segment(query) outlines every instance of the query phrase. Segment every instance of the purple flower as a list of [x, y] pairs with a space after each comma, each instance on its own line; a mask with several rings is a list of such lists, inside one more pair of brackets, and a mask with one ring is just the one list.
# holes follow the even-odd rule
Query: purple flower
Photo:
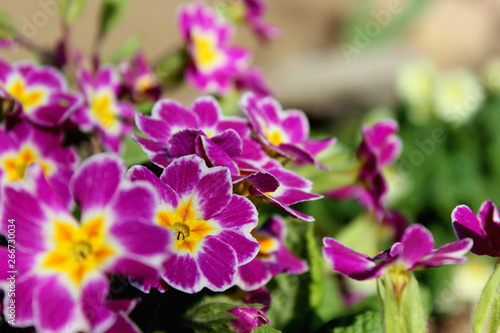
[[40, 66], [30, 63], [25, 62], [17, 63], [12, 66], [0, 59], [0, 89], [6, 98], [10, 98], [16, 101], [16, 106], [13, 112], [14, 117], [22, 114], [28, 120], [38, 125], [46, 127], [55, 127], [61, 124], [74, 112], [81, 102], [80, 96], [74, 93], [68, 92], [66, 80], [56, 69], [45, 66]]
[[381, 169], [392, 163], [399, 155], [402, 149], [402, 144], [400, 138], [395, 135], [398, 129], [398, 124], [392, 120], [384, 120], [372, 126], [364, 125], [362, 130], [363, 136], [363, 140], [357, 152], [359, 158], [361, 163], [356, 183], [336, 189], [328, 191], [326, 195], [333, 198], [345, 200], [346, 199], [357, 199], [364, 207], [375, 215], [377, 221], [381, 221], [386, 213], [385, 209], [388, 187]]
[[122, 94], [129, 95], [130, 100], [136, 103], [146, 100], [157, 101], [161, 95], [161, 84], [155, 76], [143, 53], [142, 52], [138, 52], [131, 61], [123, 62], [120, 66], [120, 70], [123, 80]]
[[254, 31], [262, 40], [267, 41], [273, 39], [277, 39], [281, 33], [279, 28], [265, 21], [263, 17], [266, 9], [266, 3], [262, 0], [242, 0], [246, 7], [246, 20], [251, 27]]
[[216, 100], [211, 95], [195, 99], [190, 110], [173, 100], [163, 99], [157, 102], [153, 108], [151, 117], [137, 114], [135, 119], [137, 126], [148, 138], [133, 136], [147, 154], [151, 161], [161, 167], [165, 167], [171, 162], [173, 158], [196, 153], [196, 140], [198, 136], [203, 136], [211, 142], [202, 141], [198, 143], [198, 148], [203, 150], [210, 149], [210, 152], [220, 153], [220, 149], [230, 158], [241, 154], [242, 144], [241, 140], [249, 136], [250, 131], [247, 120], [236, 117], [224, 117]]
[[456, 234], [459, 239], [470, 238], [474, 241], [471, 251], [478, 255], [488, 255], [494, 257], [500, 257], [500, 246], [497, 245], [500, 234], [500, 218], [498, 210], [494, 203], [488, 200], [483, 203], [477, 216], [473, 212], [467, 205], [460, 205], [455, 208], [452, 213], [452, 224]]
[[240, 91], [250, 91], [254, 93], [260, 97], [264, 97], [272, 95], [272, 91], [271, 89], [266, 81], [264, 73], [260, 68], [252, 67], [247, 70], [243, 72], [236, 78], [235, 83], [236, 88]]
[[238, 267], [238, 277], [236, 283], [237, 286], [246, 291], [252, 291], [261, 288], [275, 276], [280, 273], [295, 274], [299, 274], [307, 271], [308, 267], [306, 262], [296, 257], [292, 252], [288, 250], [284, 244], [285, 232], [285, 221], [279, 216], [274, 214], [261, 228], [254, 230], [253, 235], [260, 244], [260, 250], [256, 258], [245, 265]]
[[[23, 182], [14, 182], [5, 187], [2, 200], [1, 230], [5, 236], [12, 227], [16, 229], [16, 269], [19, 273], [16, 278], [16, 324], [21, 327], [33, 326], [39, 331], [62, 332], [73, 332], [82, 331], [103, 332], [115, 325], [115, 332], [120, 332], [126, 327], [133, 328], [132, 324], [124, 317], [133, 306], [133, 300], [109, 300], [110, 287], [107, 274], [115, 274], [136, 277], [153, 276], [157, 274], [157, 268], [170, 247], [172, 235], [154, 224], [154, 211], [159, 198], [150, 184], [143, 183], [132, 183], [124, 180], [125, 163], [117, 157], [107, 154], [100, 154], [88, 158], [75, 173], [70, 182], [71, 194], [80, 208], [79, 223], [66, 205], [52, 189], [45, 179], [42, 168], [38, 165], [29, 166]], [[10, 270], [7, 266], [7, 247], [0, 250], [2, 274]], [[9, 304], [11, 297], [4, 297], [4, 309]], [[4, 275], [1, 287], [6, 288]]]
[[299, 163], [310, 163], [322, 168], [326, 168], [315, 160], [316, 155], [329, 147], [335, 142], [335, 138], [331, 138], [320, 141], [309, 138], [309, 124], [306, 116], [302, 111], [296, 110], [289, 110], [283, 111], [281, 106], [276, 100], [271, 97], [261, 98], [252, 93], [248, 93], [243, 96], [240, 106], [250, 119], [250, 123], [259, 140], [267, 147], [279, 154], [292, 160]]
[[189, 5], [180, 7], [178, 22], [181, 34], [186, 43], [191, 60], [186, 70], [186, 77], [188, 81], [196, 87], [204, 92], [210, 93], [225, 94], [234, 86], [234, 81], [248, 66], [251, 55], [246, 49], [231, 46], [233, 35], [233, 28], [231, 24], [222, 20], [215, 11], [201, 3], [196, 2]]
[[467, 260], [465, 256], [472, 246], [472, 240], [468, 238], [453, 243], [447, 244], [437, 249], [434, 249], [434, 241], [430, 232], [424, 227], [420, 225], [413, 225], [406, 229], [401, 241], [394, 244], [391, 249], [380, 253], [373, 258], [369, 257], [343, 245], [332, 238], [325, 237], [323, 240], [323, 254], [330, 265], [334, 270], [347, 277], [358, 280], [365, 280], [378, 277], [386, 271], [396, 276], [415, 269], [434, 267], [450, 264], [464, 264]]
[[400, 138], [396, 134], [399, 127], [397, 122], [389, 119], [389, 120], [380, 121], [372, 126], [364, 125], [362, 129], [363, 139], [358, 151], [358, 156], [363, 159], [363, 158], [370, 159], [372, 154], [376, 157], [377, 167], [383, 168], [391, 164], [394, 160], [398, 158], [402, 150], [402, 143]]
[[76, 151], [72, 148], [61, 147], [62, 133], [43, 129], [35, 126], [25, 120], [15, 122], [8, 130], [0, 128], [0, 188], [13, 181], [22, 181], [26, 170], [29, 165], [36, 163], [40, 165], [47, 181], [54, 189], [65, 203], [69, 205], [72, 200], [68, 184], [71, 177], [78, 163], [79, 159]]
[[163, 172], [159, 179], [145, 167], [136, 166], [131, 169], [128, 176], [133, 181], [148, 181], [156, 188], [163, 201], [153, 209], [156, 215], [156, 223], [173, 234], [175, 240], [170, 249], [174, 254], [162, 263], [161, 277], [171, 286], [188, 293], [195, 293], [206, 287], [214, 291], [223, 291], [234, 285], [238, 267], [251, 261], [259, 252], [259, 243], [252, 237], [251, 232], [256, 226], [258, 222], [256, 209], [249, 200], [241, 196], [232, 194], [232, 184], [228, 168], [218, 167], [208, 168], [202, 159], [194, 155], [180, 158], [169, 165]]
[[255, 308], [247, 307], [236, 307], [228, 311], [237, 318], [231, 322], [230, 325], [233, 330], [240, 333], [250, 333], [256, 328], [266, 324], [269, 325], [269, 320], [268, 320], [264, 311]]
[[129, 135], [133, 130], [133, 120], [135, 112], [134, 107], [130, 104], [118, 101], [117, 97], [120, 91], [120, 81], [118, 75], [112, 67], [101, 67], [93, 76], [87, 69], [81, 69], [78, 73], [78, 82], [81, 90], [85, 97], [85, 104], [75, 112], [71, 119], [82, 131], [86, 132], [97, 131], [104, 149], [117, 153], [121, 151], [121, 138]]

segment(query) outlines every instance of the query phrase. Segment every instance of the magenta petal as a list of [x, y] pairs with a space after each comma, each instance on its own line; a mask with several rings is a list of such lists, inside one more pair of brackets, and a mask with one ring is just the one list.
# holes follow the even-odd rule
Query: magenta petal
[[119, 313], [115, 322], [112, 327], [107, 330], [106, 333], [141, 333], [141, 331], [137, 325], [130, 320], [127, 316], [121, 313]]
[[201, 157], [205, 159], [205, 160], [209, 166], [214, 166], [227, 167], [229, 170], [231, 175], [238, 175], [239, 171], [237, 166], [235, 162], [229, 157], [227, 153], [211, 140], [203, 136], [199, 136], [196, 141], [195, 146], [196, 154]]
[[290, 143], [297, 143], [302, 142], [308, 138], [309, 134], [309, 125], [308, 120], [304, 112], [296, 110], [288, 110], [285, 115], [282, 121], [282, 127], [286, 129], [290, 139]]
[[251, 261], [258, 254], [260, 246], [259, 244], [250, 234], [244, 235], [240, 233], [229, 230], [222, 230], [218, 236], [219, 239], [234, 249], [237, 255], [238, 265], [243, 265]]
[[401, 260], [405, 261], [409, 268], [412, 269], [416, 263], [424, 257], [428, 255], [433, 251], [434, 247], [434, 243], [433, 238], [429, 231], [420, 225], [413, 225], [406, 229], [401, 242], [403, 246], [402, 250], [399, 256]]
[[199, 157], [194, 155], [191, 155], [180, 158], [173, 162], [165, 169], [160, 178], [163, 182], [171, 187], [180, 199], [185, 195], [190, 195], [200, 180], [203, 174], [207, 168], [204, 161]]
[[153, 224], [155, 220], [155, 210], [159, 202], [157, 193], [151, 185], [146, 183], [137, 183], [132, 186], [124, 182], [121, 188], [117, 194], [113, 204], [110, 208], [114, 211], [114, 224], [121, 223], [128, 221], [137, 222], [148, 224]]
[[255, 259], [244, 265], [238, 267], [238, 274], [236, 284], [239, 288], [245, 291], [252, 291], [257, 289], [267, 284], [271, 279], [273, 275], [266, 267], [262, 261], [258, 259]]
[[198, 255], [198, 263], [201, 271], [207, 283], [206, 286], [213, 291], [224, 291], [233, 285], [237, 270], [237, 259], [235, 251], [230, 247], [213, 236], [206, 236], [203, 248]]
[[[144, 258], [139, 257], [130, 252], [125, 255], [129, 257], [122, 256], [122, 258], [116, 260], [107, 270], [108, 273], [119, 275], [128, 276], [134, 278], [142, 278], [149, 277], [157, 275], [157, 270], [149, 265]], [[152, 251], [149, 249], [144, 252]]]
[[157, 102], [153, 108], [152, 113], [153, 118], [161, 119], [167, 124], [169, 129], [175, 129], [198, 128], [198, 120], [195, 114], [194, 114], [176, 101], [164, 99]]
[[[459, 205], [452, 211], [452, 222], [455, 233], [458, 239], [471, 238], [473, 241], [473, 246], [470, 252], [480, 255], [489, 254], [493, 254], [491, 247], [490, 241], [481, 227], [481, 223], [469, 207], [465, 205]], [[487, 207], [487, 203], [483, 203], [483, 207]]]
[[381, 267], [378, 267], [368, 256], [359, 253], [351, 249], [331, 238], [325, 237], [323, 240], [323, 254], [330, 266], [336, 271], [343, 275], [358, 280], [364, 280], [374, 278], [379, 276], [382, 274]]
[[205, 96], [196, 99], [192, 105], [192, 111], [198, 116], [199, 120], [199, 126], [202, 128], [209, 128], [215, 126], [221, 117], [222, 113], [218, 104], [214, 97], [210, 96]]
[[246, 198], [238, 195], [232, 195], [231, 200], [227, 206], [229, 207], [213, 218], [222, 229], [228, 229], [236, 231], [237, 230], [243, 232], [249, 232], [257, 226], [258, 222], [258, 214], [254, 205]]
[[180, 157], [196, 153], [195, 146], [196, 139], [201, 136], [202, 137], [206, 137], [202, 130], [195, 129], [185, 129], [176, 133], [170, 138], [169, 143], [170, 147], [168, 151], [169, 155], [173, 157]]
[[242, 151], [242, 147], [243, 143], [240, 137], [234, 129], [228, 129], [215, 136], [210, 139], [221, 148], [227, 155], [231, 157], [235, 157], [241, 155]]
[[136, 165], [131, 168], [127, 173], [127, 178], [133, 182], [140, 181], [144, 181], [150, 183], [156, 190], [160, 195], [161, 200], [166, 203], [173, 207], [176, 207], [178, 203], [178, 198], [174, 191], [167, 185], [161, 182], [159, 178], [151, 171], [147, 168], [143, 166]]
[[162, 119], [156, 119], [137, 113], [135, 116], [135, 122], [138, 128], [149, 138], [166, 145], [170, 136], [169, 126], [168, 126], [166, 121]]
[[98, 331], [103, 331], [110, 327], [116, 321], [116, 316], [106, 305], [107, 298], [109, 291], [109, 282], [106, 276], [99, 276], [86, 283], [82, 290], [81, 303], [84, 316], [91, 325], [93, 330]]
[[171, 242], [171, 232], [162, 226], [141, 223], [134, 221], [115, 224], [109, 231], [125, 250], [130, 254], [144, 256], [148, 256], [166, 253]]
[[417, 266], [428, 267], [435, 267], [450, 264], [463, 264], [467, 262], [467, 258], [465, 256], [472, 246], [473, 242], [471, 238], [467, 238], [450, 244], [447, 244], [435, 250], [428, 256], [419, 262]]
[[145, 293], [150, 293], [151, 289], [154, 288], [161, 292], [165, 292], [168, 288], [168, 284], [159, 276], [152, 276], [150, 277], [130, 279], [130, 281], [132, 285], [140, 290]]
[[213, 167], [204, 172], [205, 173], [201, 178], [196, 186], [195, 192], [200, 210], [202, 214], [202, 219], [207, 220], [222, 212], [228, 205], [232, 197], [232, 184], [230, 174], [228, 168], [218, 167]]
[[[24, 275], [16, 277], [15, 306], [15, 316], [16, 324], [20, 327], [34, 326], [33, 309], [33, 296], [38, 284], [38, 279], [35, 275], [25, 274]], [[4, 316], [8, 321], [9, 316], [8, 315], [10, 299], [11, 299], [8, 294], [4, 296], [3, 305], [3, 312]]]
[[54, 276], [45, 278], [38, 284], [33, 296], [33, 305], [35, 321], [39, 330], [47, 331], [68, 332], [83, 331], [87, 330], [86, 323], [82, 322], [81, 318], [78, 318], [76, 300], [72, 297], [70, 292], [65, 285], [64, 286], [57, 276]]
[[84, 161], [79, 169], [75, 172], [70, 185], [71, 191], [76, 202], [80, 205], [83, 212], [92, 208], [99, 208], [104, 207], [112, 200], [119, 185], [124, 176], [124, 172], [126, 167], [123, 161], [116, 156], [109, 154], [98, 154], [91, 157]]
[[491, 201], [486, 201], [481, 207], [478, 214], [479, 219], [484, 230], [490, 242], [492, 250], [496, 251], [500, 251], [500, 245], [496, 240], [500, 238], [500, 218], [498, 210], [494, 203]]
[[202, 277], [196, 262], [190, 255], [186, 255], [182, 256], [178, 255], [172, 255], [168, 260], [163, 263], [163, 269], [162, 276], [167, 282], [171, 286], [179, 290], [192, 294], [198, 292], [203, 288], [202, 281]]

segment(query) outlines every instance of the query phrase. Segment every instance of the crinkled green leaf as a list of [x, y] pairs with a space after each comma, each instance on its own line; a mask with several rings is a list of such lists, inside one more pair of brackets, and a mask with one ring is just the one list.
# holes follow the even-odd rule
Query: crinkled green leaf
[[383, 333], [382, 315], [378, 312], [370, 311], [365, 312], [344, 318], [342, 318], [342, 322], [346, 322], [345, 326], [341, 324], [333, 329], [332, 333]]
[[10, 16], [4, 11], [0, 8], [0, 38], [11, 38], [15, 36], [15, 30], [13, 27], [12, 20]]
[[189, 321], [188, 325], [194, 328], [196, 332], [203, 333], [226, 333], [233, 332], [230, 328], [229, 323], [235, 319], [236, 317], [232, 315], [229, 311], [238, 305], [227, 303], [206, 303], [195, 308], [188, 316]]
[[131, 137], [127, 137], [124, 141], [124, 150], [123, 157], [127, 165], [130, 166], [138, 164], [142, 164], [148, 161], [148, 158], [146, 154], [139, 145], [139, 144], [134, 141]]
[[500, 327], [500, 266], [498, 262], [495, 268], [483, 291], [473, 317], [473, 333], [495, 333], [499, 331]]
[[130, 3], [130, 0], [105, 0], [102, 6], [101, 13], [100, 25], [99, 36], [103, 36], [117, 24], [123, 16], [127, 8]]
[[73, 23], [80, 15], [86, 3], [86, 0], [68, 0], [60, 2], [59, 3], [59, 7], [60, 13], [64, 21], [69, 24]]

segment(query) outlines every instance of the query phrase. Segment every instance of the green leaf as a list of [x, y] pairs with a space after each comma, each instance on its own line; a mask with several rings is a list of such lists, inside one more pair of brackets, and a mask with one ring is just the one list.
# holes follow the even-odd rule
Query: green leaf
[[185, 49], [180, 49], [176, 51], [167, 55], [155, 64], [154, 69], [155, 74], [158, 79], [162, 82], [163, 87], [167, 89], [175, 87], [181, 83], [184, 77], [184, 71], [187, 65], [189, 57]]
[[73, 23], [80, 15], [86, 3], [86, 0], [68, 0], [60, 2], [59, 3], [59, 9], [62, 17], [65, 22], [69, 24]]
[[309, 260], [309, 266], [310, 271], [311, 281], [309, 285], [309, 296], [310, 294], [309, 302], [311, 307], [315, 308], [319, 307], [322, 303], [325, 292], [325, 278], [323, 272], [322, 266], [323, 262], [323, 258], [319, 247], [316, 241], [314, 234], [314, 225], [310, 224], [306, 234], [307, 249]]
[[124, 141], [124, 148], [125, 146], [123, 157], [128, 167], [138, 164], [142, 164], [148, 161], [148, 158], [146, 154], [142, 149], [131, 137], [127, 137]]
[[369, 311], [343, 318], [341, 319], [345, 322], [349, 322], [345, 326], [341, 326], [338, 323], [331, 333], [383, 333], [382, 317], [379, 312]]
[[257, 327], [254, 331], [253, 329], [252, 333], [281, 333], [281, 331], [275, 329], [268, 325], [264, 325], [259, 327]]
[[133, 57], [135, 53], [139, 50], [141, 42], [140, 43], [140, 39], [137, 35], [129, 38], [124, 41], [113, 53], [109, 58], [108, 62], [112, 63], [117, 64], [126, 59]]
[[380, 239], [379, 229], [370, 213], [364, 213], [358, 216], [340, 231], [335, 237], [336, 240], [345, 245], [352, 248], [360, 253], [364, 253], [370, 256], [374, 256], [381, 251], [378, 245], [379, 237]]
[[472, 328], [473, 333], [495, 333], [499, 331], [500, 327], [500, 265], [497, 261], [497, 264], [483, 291], [474, 314]]
[[105, 0], [102, 7], [101, 12], [101, 16], [99, 34], [100, 37], [104, 36], [110, 30], [118, 23], [124, 14], [127, 8], [130, 3], [130, 0]]
[[11, 38], [15, 36], [15, 30], [13, 27], [12, 20], [10, 16], [4, 11], [0, 8], [0, 38]]
[[188, 316], [189, 321], [188, 325], [194, 328], [196, 332], [203, 333], [226, 333], [233, 332], [230, 328], [228, 324], [236, 318], [229, 311], [238, 305], [227, 303], [206, 303], [195, 308]]
[[[377, 284], [379, 296], [381, 300], [384, 321], [385, 333], [426, 333], [426, 321], [424, 307], [417, 280], [412, 272], [406, 272], [407, 276], [406, 286], [402, 290], [401, 294], [396, 293], [394, 285], [390, 273], [386, 273], [377, 279]], [[400, 279], [400, 275], [396, 277]]]

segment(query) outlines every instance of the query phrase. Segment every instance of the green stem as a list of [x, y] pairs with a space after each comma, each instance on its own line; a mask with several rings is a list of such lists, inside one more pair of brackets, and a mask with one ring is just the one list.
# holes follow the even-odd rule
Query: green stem
[[494, 270], [483, 291], [473, 317], [472, 333], [497, 333], [500, 328], [500, 258], [497, 262]]

